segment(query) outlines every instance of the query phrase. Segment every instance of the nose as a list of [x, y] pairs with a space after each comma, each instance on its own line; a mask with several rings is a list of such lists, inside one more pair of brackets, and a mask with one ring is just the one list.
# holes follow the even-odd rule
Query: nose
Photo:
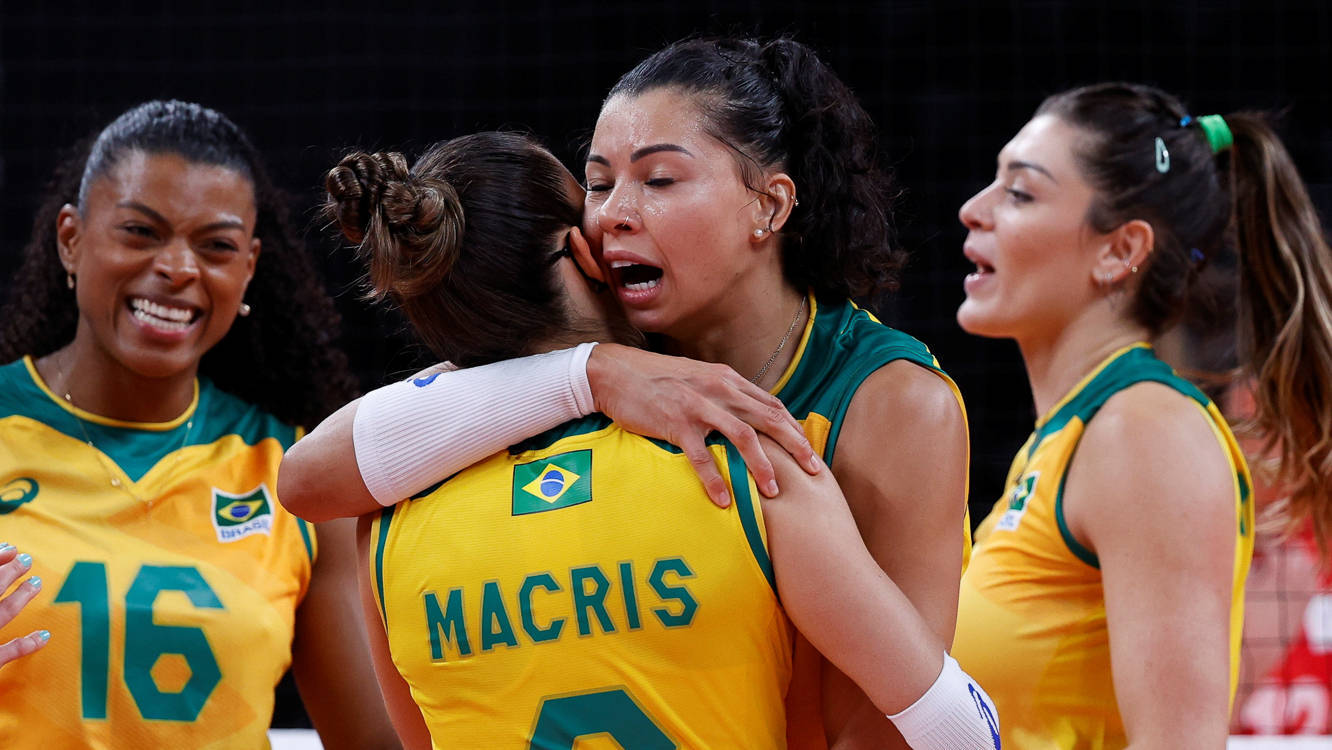
[[155, 258], [154, 269], [157, 274], [168, 281], [172, 287], [177, 288], [185, 285], [199, 276], [198, 260], [194, 250], [185, 238], [174, 238], [160, 249]]
[[997, 183], [983, 188], [969, 199], [960, 207], [958, 216], [962, 224], [969, 230], [983, 229], [990, 227], [990, 204], [989, 197], [997, 187]]
[[617, 184], [607, 198], [597, 209], [597, 218], [598, 227], [605, 233], [617, 234], [627, 232], [632, 232], [640, 226], [637, 209], [627, 187]]

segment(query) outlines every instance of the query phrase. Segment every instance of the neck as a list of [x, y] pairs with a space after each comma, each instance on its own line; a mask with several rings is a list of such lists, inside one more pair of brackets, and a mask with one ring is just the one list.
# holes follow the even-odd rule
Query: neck
[[768, 366], [757, 384], [766, 389], [775, 384], [794, 358], [801, 330], [811, 312], [807, 304], [801, 309], [804, 292], [790, 285], [782, 276], [779, 268], [775, 268], [752, 283], [741, 282], [729, 290], [726, 296], [707, 307], [703, 314], [665, 334], [667, 349], [672, 353], [699, 360], [727, 364], [746, 379], [753, 379]]
[[49, 389], [58, 397], [85, 411], [116, 420], [134, 422], [168, 422], [182, 415], [193, 401], [197, 365], [183, 372], [160, 378], [142, 376], [127, 369], [80, 331], [70, 344], [36, 361], [38, 372]]
[[1049, 410], [1102, 361], [1116, 351], [1135, 342], [1148, 340], [1149, 332], [1142, 326], [1118, 313], [1108, 300], [1102, 300], [1085, 309], [1082, 314], [1046, 335], [1020, 338], [1018, 342], [1027, 370], [1037, 414], [1043, 419], [1048, 416]]

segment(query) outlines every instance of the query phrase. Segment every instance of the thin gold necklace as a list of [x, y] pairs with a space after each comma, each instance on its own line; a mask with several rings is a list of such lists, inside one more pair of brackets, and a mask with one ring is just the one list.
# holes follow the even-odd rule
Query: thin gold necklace
[[[100, 466], [112, 487], [123, 491], [132, 499], [147, 506], [150, 511], [153, 506], [153, 499], [140, 497], [131, 488], [131, 484], [124, 483], [107, 464], [109, 457], [95, 445], [86, 428], [85, 421], [77, 412], [71, 412], [77, 423], [86, 443], [94, 453]], [[173, 472], [183, 457], [181, 452], [187, 444], [193, 425], [195, 415], [191, 412], [180, 444], [175, 449], [176, 456], [170, 468]], [[65, 388], [63, 398], [72, 408], [78, 408], [73, 402], [64, 373], [63, 363], [57, 363], [58, 374]]]
[[752, 383], [757, 385], [775, 361], [784, 348], [791, 336], [801, 316], [805, 309], [806, 301], [806, 297], [802, 294], [800, 299], [800, 303], [795, 314], [792, 319], [788, 329], [783, 336], [777, 346], [757, 374], [750, 379]]

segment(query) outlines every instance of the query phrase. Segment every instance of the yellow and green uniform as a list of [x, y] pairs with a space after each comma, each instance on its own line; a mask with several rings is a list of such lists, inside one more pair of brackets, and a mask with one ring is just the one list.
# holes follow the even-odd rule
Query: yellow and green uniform
[[[908, 361], [939, 376], [954, 395], [965, 418], [965, 409], [958, 386], [945, 374], [928, 348], [915, 338], [881, 323], [872, 314], [845, 300], [821, 303], [810, 295], [810, 314], [793, 359], [772, 391], [801, 423], [808, 439], [829, 466], [833, 465], [837, 443], [851, 403], [864, 380], [883, 366], [899, 360]], [[793, 746], [821, 747], [824, 735], [820, 705], [820, 656], [805, 642], [796, 655], [795, 675], [788, 736]], [[967, 565], [971, 550], [969, 521], [964, 502], [958, 510], [963, 510], [963, 567]]]
[[783, 697], [790, 679], [791, 629], [777, 601], [758, 496], [737, 451], [727, 444], [710, 446], [728, 475], [735, 503], [725, 510], [711, 505], [687, 458], [677, 448], [623, 431], [599, 413], [544, 434], [462, 471], [428, 492], [384, 510], [371, 525], [368, 563], [393, 662], [410, 688], [438, 748], [699, 748], [784, 746]]
[[772, 391], [802, 425], [815, 450], [819, 451], [827, 464], [832, 464], [838, 439], [850, 404], [862, 382], [881, 367], [898, 360], [909, 361], [936, 374], [947, 384], [965, 413], [960, 392], [925, 345], [913, 337], [883, 324], [871, 314], [848, 301], [821, 304], [810, 295], [810, 313], [795, 356]]
[[1004, 494], [978, 530], [976, 551], [963, 579], [953, 656], [991, 695], [1000, 715], [1004, 746], [1035, 750], [1073, 749], [1106, 750], [1125, 747], [1126, 740], [1114, 693], [1102, 578], [1097, 557], [1072, 535], [1064, 518], [1063, 491], [1069, 466], [1086, 425], [1111, 396], [1140, 382], [1166, 384], [1193, 402], [1208, 419], [1233, 471], [1236, 540], [1230, 630], [1232, 698], [1237, 683], [1245, 581], [1252, 553], [1254, 512], [1250, 497], [1251, 480], [1242, 454], [1220, 411], [1203, 393], [1160, 361], [1145, 343], [1124, 348], [1105, 360], [1042, 418], [1011, 466]]
[[0, 737], [5, 748], [266, 748], [275, 686], [290, 662], [295, 610], [307, 587], [316, 547], [311, 527], [284, 511], [272, 494], [281, 457], [298, 431], [200, 378], [193, 403], [182, 416], [168, 423], [126, 423], [83, 412], [49, 391], [27, 357], [0, 368], [0, 537], [34, 556], [32, 574], [43, 578], [43, 590], [5, 630], [10, 636], [47, 628], [52, 641], [42, 650], [0, 669]]

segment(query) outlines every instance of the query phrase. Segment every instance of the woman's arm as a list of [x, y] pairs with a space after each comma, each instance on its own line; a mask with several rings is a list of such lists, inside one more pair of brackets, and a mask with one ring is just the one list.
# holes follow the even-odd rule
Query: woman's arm
[[1143, 383], [1113, 397], [1089, 424], [1068, 473], [1064, 497], [1065, 517], [1073, 534], [1098, 556], [1103, 577], [1115, 693], [1131, 748], [1222, 748], [1228, 731], [1231, 603], [1237, 524], [1232, 471], [1208, 422], [1194, 405], [1164, 386]]
[[765, 495], [776, 491], [771, 464], [758, 446], [756, 430], [774, 438], [813, 472], [821, 467], [798, 424], [777, 399], [725, 367], [608, 344], [594, 347], [585, 366], [576, 349], [417, 378], [385, 386], [337, 411], [287, 452], [279, 473], [278, 494], [288, 511], [311, 520], [358, 516], [412, 495], [491, 454], [569, 420], [600, 410], [630, 430], [681, 446], [719, 505], [729, 504], [724, 483], [703, 440], [710, 431], [719, 431], [737, 445]]
[[[904, 360], [886, 365], [867, 378], [851, 401], [834, 457], [833, 472], [845, 495], [861, 536], [874, 559], [911, 602], [940, 643], [949, 647], [953, 639], [964, 545], [968, 444], [965, 416], [952, 388], [936, 373]], [[830, 745], [836, 749], [866, 747], [906, 747], [899, 734], [854, 682], [827, 662], [822, 675], [823, 716]]]
[[773, 450], [770, 454], [782, 489], [781, 495], [762, 504], [777, 584], [784, 610], [799, 630], [821, 654], [856, 682], [881, 715], [887, 714], [915, 748], [945, 748], [949, 750], [989, 750], [998, 746], [998, 720], [988, 695], [945, 655], [944, 644], [868, 552], [836, 481], [826, 473], [808, 477], [783, 451]]
[[317, 525], [318, 555], [305, 597], [297, 611], [292, 667], [302, 699], [325, 748], [330, 750], [364, 748], [397, 748], [401, 745], [389, 720], [372, 666], [366, 634], [360, 615], [355, 564], [355, 520], [345, 519]]
[[[8, 590], [19, 577], [31, 569], [31, 556], [6, 543], [0, 546], [0, 594]], [[14, 619], [22, 608], [35, 597], [40, 590], [40, 579], [30, 577], [19, 584], [12, 593], [0, 600], [0, 628]], [[0, 666], [32, 653], [46, 645], [50, 637], [49, 631], [41, 630], [0, 644]]]
[[367, 515], [357, 520], [357, 567], [362, 618], [368, 635], [374, 670], [392, 723], [407, 750], [430, 750], [432, 745], [428, 728], [411, 694], [408, 686], [393, 663], [384, 626], [373, 596], [368, 564], [370, 545], [371, 516]]

